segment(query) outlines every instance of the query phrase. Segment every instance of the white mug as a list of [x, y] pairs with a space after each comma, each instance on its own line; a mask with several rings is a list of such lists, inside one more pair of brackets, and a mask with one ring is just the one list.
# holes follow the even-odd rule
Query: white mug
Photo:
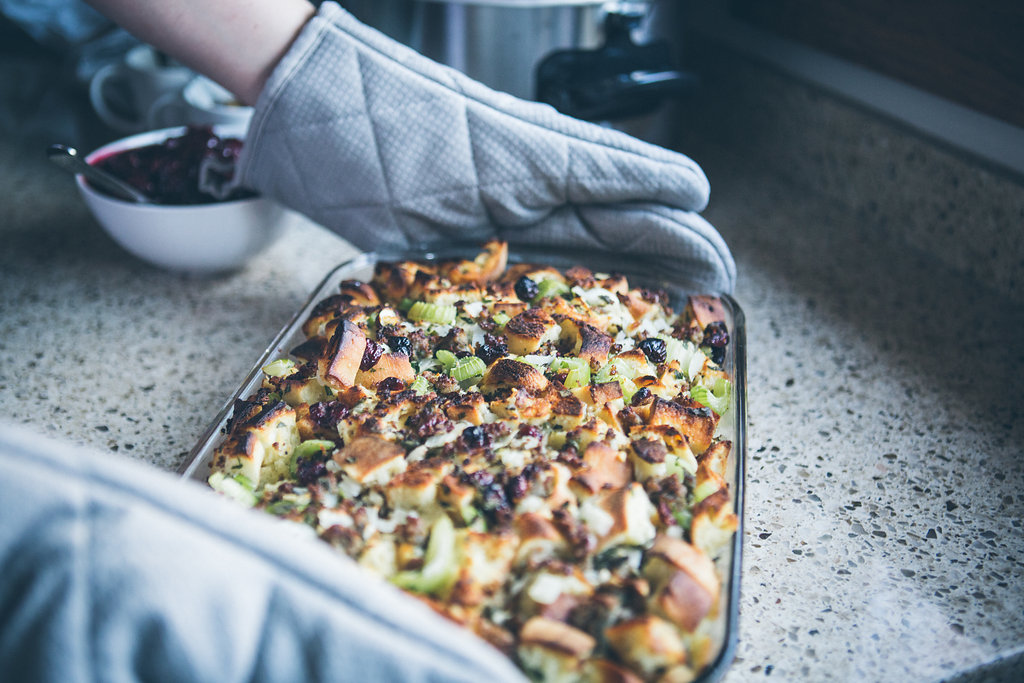
[[253, 108], [242, 104], [228, 91], [213, 81], [202, 76], [197, 76], [178, 92], [165, 94], [152, 105], [148, 116], [154, 128], [161, 128], [182, 125], [209, 126], [227, 124], [247, 125], [252, 116]]
[[[122, 61], [104, 67], [97, 72], [90, 82], [89, 94], [91, 103], [100, 118], [110, 127], [124, 133], [139, 132], [153, 127], [150, 112], [155, 102], [169, 93], [177, 93], [193, 78], [194, 72], [176, 63], [166, 64], [161, 62], [155, 49], [147, 45], [139, 45], [128, 51]], [[114, 103], [123, 105], [119, 108]]]

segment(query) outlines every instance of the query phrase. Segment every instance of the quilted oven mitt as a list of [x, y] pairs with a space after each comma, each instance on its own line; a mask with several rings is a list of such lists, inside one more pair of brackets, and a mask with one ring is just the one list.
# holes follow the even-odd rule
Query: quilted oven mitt
[[698, 215], [708, 201], [709, 185], [701, 169], [690, 158], [637, 140], [619, 132], [559, 115], [553, 108], [494, 91], [456, 71], [430, 60], [360, 23], [334, 3], [325, 2], [275, 69], [259, 99], [240, 163], [238, 181], [299, 210], [363, 248], [406, 247], [450, 239], [469, 240], [497, 236], [514, 244], [585, 248], [640, 255], [661, 262], [707, 290], [732, 292], [736, 268], [727, 246], [715, 229]]
[[279, 522], [233, 504], [200, 487], [138, 464], [76, 449], [0, 424], [0, 642], [0, 679], [15, 681], [282, 681], [492, 681], [523, 680], [510, 661], [482, 642], [360, 568], [316, 539], [300, 537]]

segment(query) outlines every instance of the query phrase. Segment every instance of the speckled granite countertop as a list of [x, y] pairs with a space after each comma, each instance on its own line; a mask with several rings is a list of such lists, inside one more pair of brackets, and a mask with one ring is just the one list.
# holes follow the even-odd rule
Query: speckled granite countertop
[[[733, 154], [704, 152], [715, 195], [708, 214], [734, 248], [741, 274], [736, 296], [748, 317], [749, 449], [739, 649], [725, 680], [1019, 680], [1024, 674], [1024, 423], [1020, 417], [1024, 375], [1024, 310], [931, 259], [898, 246], [840, 203], [807, 193]], [[284, 240], [241, 272], [219, 279], [191, 279], [150, 269], [119, 250], [92, 221], [67, 178], [10, 135], [0, 139], [0, 293], [0, 416], [64, 439], [174, 470], [250, 366], [327, 270], [354, 253], [346, 243], [296, 217]]]

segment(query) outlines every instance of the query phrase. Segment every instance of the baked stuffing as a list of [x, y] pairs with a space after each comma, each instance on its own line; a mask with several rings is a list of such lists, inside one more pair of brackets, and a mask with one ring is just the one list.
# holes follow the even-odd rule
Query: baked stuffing
[[738, 524], [726, 479], [732, 443], [715, 435], [720, 418], [732, 405], [731, 381], [722, 366], [729, 337], [723, 305], [713, 297], [689, 297], [681, 314], [672, 311], [666, 293], [632, 286], [624, 276], [508, 262], [508, 245], [494, 240], [472, 261], [378, 263], [371, 283], [348, 280], [316, 306], [302, 327], [306, 340], [264, 368], [262, 388], [237, 403], [212, 462], [211, 487], [235, 499], [310, 528], [325, 541], [480, 636], [515, 660], [530, 678], [546, 681], [684, 681], [693, 679], [712, 659], [722, 580], [714, 560], [729, 544]]

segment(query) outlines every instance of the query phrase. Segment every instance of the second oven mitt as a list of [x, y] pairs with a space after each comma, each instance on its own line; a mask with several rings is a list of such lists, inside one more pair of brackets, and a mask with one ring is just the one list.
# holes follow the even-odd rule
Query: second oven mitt
[[496, 92], [454, 70], [434, 62], [361, 23], [332, 2], [325, 2], [279, 63], [259, 98], [243, 152], [237, 182], [266, 194], [320, 222], [361, 248], [406, 247], [443, 240], [469, 240], [498, 237], [514, 244], [552, 245], [605, 250], [649, 257], [708, 290], [731, 292], [735, 281], [735, 266], [727, 245], [715, 229], [697, 214], [708, 204], [709, 184], [700, 167], [687, 157], [635, 139], [620, 132], [560, 115], [553, 108]]
[[0, 679], [12, 681], [60, 682], [91, 681], [293, 682], [300, 681], [524, 681], [512, 663], [496, 650], [364, 570], [315, 537], [295, 535], [305, 529], [244, 508], [202, 487], [123, 459], [71, 447], [0, 423]]

